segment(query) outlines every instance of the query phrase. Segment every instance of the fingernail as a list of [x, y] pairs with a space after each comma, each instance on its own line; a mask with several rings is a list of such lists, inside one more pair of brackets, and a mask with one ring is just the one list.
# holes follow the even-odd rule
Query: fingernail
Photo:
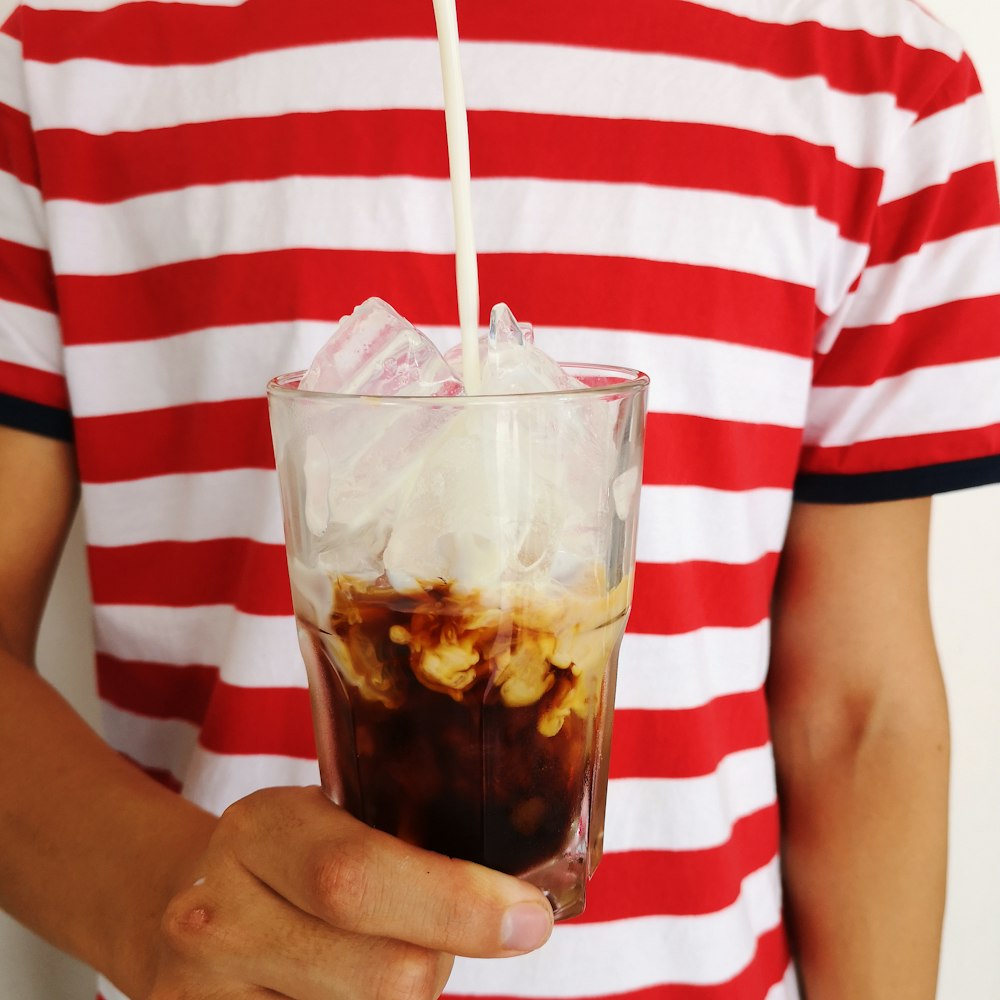
[[507, 910], [502, 920], [501, 931], [502, 944], [506, 949], [514, 951], [530, 951], [540, 946], [548, 938], [552, 925], [551, 909], [535, 903], [525, 902], [514, 906]]

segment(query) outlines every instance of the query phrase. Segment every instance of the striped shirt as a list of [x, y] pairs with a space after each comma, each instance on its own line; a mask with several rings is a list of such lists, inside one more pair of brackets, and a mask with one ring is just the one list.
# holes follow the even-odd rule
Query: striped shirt
[[[554, 357], [636, 366], [652, 376], [634, 606], [621, 655], [604, 858], [581, 918], [559, 926], [542, 952], [503, 962], [458, 961], [448, 997], [791, 1000], [798, 995], [782, 921], [775, 780], [765, 698], [771, 589], [793, 499], [845, 503], [910, 497], [1000, 479], [1000, 211], [985, 105], [974, 70], [955, 37], [910, 0], [547, 0], [465, 1], [459, 9], [483, 306], [505, 299]], [[109, 742], [154, 776], [214, 812], [261, 785], [317, 783], [306, 681], [295, 639], [263, 386], [269, 375], [305, 367], [338, 318], [370, 294], [383, 297], [443, 345], [458, 340], [450, 203], [438, 52], [430, 0], [125, 2], [113, 0], [40, 0], [16, 12], [0, 35], [0, 422], [75, 442], [81, 476], [105, 731]]]

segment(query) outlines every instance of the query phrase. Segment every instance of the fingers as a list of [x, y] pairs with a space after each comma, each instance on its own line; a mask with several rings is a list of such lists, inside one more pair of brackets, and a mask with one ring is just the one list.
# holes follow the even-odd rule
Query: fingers
[[440, 996], [451, 970], [452, 958], [407, 943], [343, 932], [300, 910], [261, 885], [247, 870], [230, 859], [228, 863], [213, 863], [209, 877], [174, 897], [165, 915], [163, 928], [171, 959], [173, 983], [160, 983], [154, 1000], [211, 997], [215, 1000], [255, 1000], [259, 997], [289, 997], [298, 1000], [367, 1000], [374, 997], [428, 1000]]
[[240, 862], [260, 880], [293, 905], [332, 926], [354, 934], [394, 939], [431, 950], [472, 957], [496, 957], [522, 953], [538, 947], [551, 935], [552, 911], [542, 894], [529, 884], [471, 863], [450, 859], [409, 845], [366, 826], [330, 803], [318, 789], [270, 789], [245, 798], [223, 817]]

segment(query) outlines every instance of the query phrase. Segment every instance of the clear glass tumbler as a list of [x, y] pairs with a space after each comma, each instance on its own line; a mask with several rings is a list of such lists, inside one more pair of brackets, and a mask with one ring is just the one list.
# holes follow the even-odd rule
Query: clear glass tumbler
[[268, 384], [270, 417], [283, 506], [289, 570], [302, 653], [308, 670], [320, 771], [326, 794], [360, 820], [416, 845], [525, 878], [546, 892], [558, 920], [583, 912], [587, 880], [601, 859], [617, 656], [631, 601], [648, 377], [639, 372], [610, 367], [564, 364], [584, 388], [509, 396], [361, 397], [298, 390], [301, 372], [278, 376]]

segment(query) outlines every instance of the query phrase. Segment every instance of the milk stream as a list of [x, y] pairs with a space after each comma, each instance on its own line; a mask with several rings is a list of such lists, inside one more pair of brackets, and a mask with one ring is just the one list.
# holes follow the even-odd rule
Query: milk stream
[[463, 363], [463, 380], [466, 394], [479, 394], [480, 378], [478, 339], [479, 290], [477, 259], [473, 231], [471, 197], [471, 174], [467, 117], [460, 63], [456, 5], [455, 0], [433, 0], [441, 61], [456, 250], [456, 280]]

